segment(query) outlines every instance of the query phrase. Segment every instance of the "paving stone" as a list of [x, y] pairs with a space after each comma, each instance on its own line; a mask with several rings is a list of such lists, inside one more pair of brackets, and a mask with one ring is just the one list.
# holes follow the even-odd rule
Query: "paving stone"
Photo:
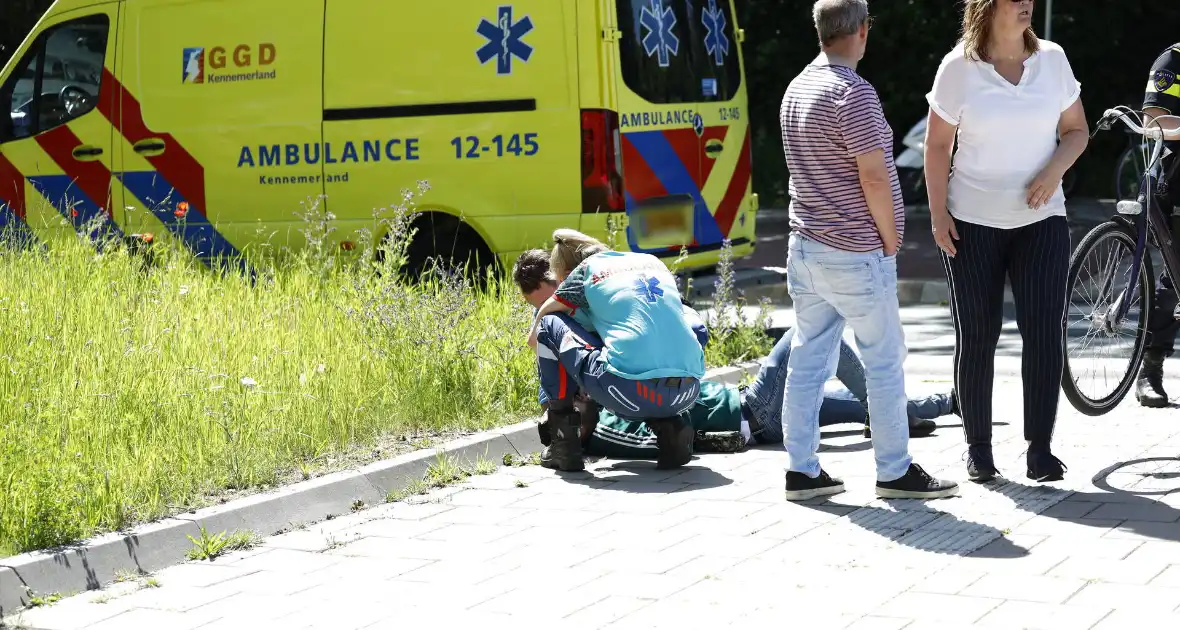
[[256, 572], [256, 570], [201, 561], [187, 563], [159, 571], [155, 576], [161, 585], [179, 587], [203, 587], [232, 580]]
[[158, 588], [145, 588], [120, 598], [118, 604], [132, 608], [157, 610], [175, 612], [185, 612], [227, 599], [241, 592], [241, 584], [233, 581], [206, 587], [184, 586], [162, 586]]
[[390, 558], [399, 558], [433, 560], [441, 560], [455, 558], [490, 559], [506, 551], [495, 546], [459, 540], [442, 540], [400, 539], [370, 537], [324, 552], [326, 556], [339, 556], [366, 557], [379, 559]]
[[643, 608], [653, 603], [654, 599], [644, 599], [622, 595], [612, 595], [589, 605], [565, 617], [559, 624], [563, 627], [573, 624], [596, 628], [606, 625]]
[[49, 630], [79, 630], [126, 612], [133, 607], [117, 598], [105, 603], [96, 603], [84, 600], [80, 597], [74, 597], [54, 605], [27, 609], [10, 618], [10, 622], [17, 627], [25, 627]]
[[1086, 585], [1086, 581], [1080, 578], [1062, 577], [989, 575], [977, 581], [958, 593], [962, 595], [1051, 604], [1061, 604]]
[[1088, 553], [1083, 557], [1071, 557], [1049, 571], [1047, 575], [1053, 577], [1065, 577], [1122, 584], [1145, 585], [1151, 582], [1164, 571], [1168, 565], [1162, 561], [1152, 560], [1124, 560], [1095, 557]]
[[1062, 518], [1069, 519], [1086, 517], [1100, 507], [1111, 504], [1073, 501], [1067, 499], [1041, 512], [1041, 515], [1056, 518]]
[[1171, 564], [1180, 564], [1180, 545], [1173, 542], [1153, 541], [1146, 541], [1133, 552], [1127, 556], [1126, 560], [1131, 561], [1147, 561], [1156, 560], [1165, 562]]
[[1004, 600], [956, 595], [949, 595], [909, 592], [896, 597], [873, 612], [876, 616], [908, 618], [919, 616], [924, 620], [945, 623], [973, 623], [1001, 604]]
[[499, 559], [478, 561], [466, 559], [444, 560], [431, 563], [398, 576], [399, 581], [423, 582], [429, 584], [452, 584], [458, 586], [475, 585], [512, 571], [520, 566], [517, 558], [505, 557]]
[[1180, 564], [1173, 564], [1156, 576], [1149, 582], [1152, 586], [1176, 588], [1180, 588]]
[[1040, 515], [1032, 518], [1012, 530], [1017, 533], [1058, 537], [1067, 537], [1081, 541], [1101, 537], [1112, 531], [1121, 523], [1121, 519], [1096, 519], [1082, 518], [1072, 519], [1056, 518]]
[[1171, 613], [1180, 607], [1180, 590], [1161, 587], [1106, 583], [1090, 583], [1071, 598], [1067, 603], [1074, 605], [1108, 606], [1122, 610], [1131, 610], [1156, 614]]
[[313, 552], [284, 549], [273, 549], [260, 554], [235, 562], [227, 563], [227, 566], [247, 571], [265, 570], [305, 574], [314, 572], [332, 565], [340, 561], [339, 557], [331, 555]]
[[1180, 511], [1163, 503], [1149, 502], [1141, 503], [1105, 503], [1092, 512], [1086, 515], [1086, 518], [1103, 519], [1122, 519], [1134, 521], [1155, 521], [1165, 523], [1175, 523], [1180, 520]]
[[993, 628], [997, 630], [1010, 630], [1015, 627], [1027, 630], [1075, 630], [1089, 628], [1111, 612], [1109, 607], [1099, 606], [1059, 605], [1024, 601], [1005, 601], [974, 624], [978, 628]]
[[1180, 543], [1180, 524], [1154, 521], [1146, 521], [1126, 520], [1105, 534], [1105, 537], [1149, 541], [1158, 541], [1174, 543]]
[[913, 621], [910, 619], [905, 619], [871, 616], [867, 616], [856, 620], [850, 625], [846, 626], [847, 630], [901, 630], [909, 625]]
[[191, 630], [208, 624], [221, 618], [220, 614], [210, 610], [206, 610], [199, 614], [191, 612], [187, 613], [182, 613], [149, 609], [133, 608], [121, 614], [109, 618], [87, 627], [87, 630], [159, 630], [165, 628], [169, 630]]
[[1120, 609], [1113, 612], [1094, 626], [1091, 630], [1125, 630], [1137, 628], [1180, 628], [1180, 615], [1148, 610], [1136, 610]]
[[964, 589], [983, 578], [987, 574], [984, 570], [966, 568], [962, 563], [953, 563], [952, 565], [921, 580], [913, 586], [912, 590], [916, 592], [951, 595], [960, 593]]

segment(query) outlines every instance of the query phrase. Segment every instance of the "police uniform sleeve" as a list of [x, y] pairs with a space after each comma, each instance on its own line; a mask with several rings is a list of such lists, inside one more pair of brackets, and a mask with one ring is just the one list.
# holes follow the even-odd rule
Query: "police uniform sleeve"
[[1174, 115], [1180, 115], [1180, 83], [1177, 78], [1180, 73], [1180, 44], [1171, 47], [1158, 57], [1151, 69], [1144, 100], [1144, 108], [1151, 107], [1161, 108]]

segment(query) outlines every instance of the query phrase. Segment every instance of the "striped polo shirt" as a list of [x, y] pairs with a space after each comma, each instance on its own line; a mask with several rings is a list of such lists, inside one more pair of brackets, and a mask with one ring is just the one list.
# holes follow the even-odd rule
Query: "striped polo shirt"
[[790, 176], [790, 228], [818, 242], [846, 251], [869, 252], [882, 248], [882, 242], [868, 207], [860, 182], [856, 156], [883, 148], [892, 186], [895, 220], [900, 238], [904, 230], [904, 205], [893, 157], [893, 133], [886, 120], [876, 90], [850, 67], [836, 65], [808, 65], [790, 84], [783, 98], [780, 113], [784, 151]]

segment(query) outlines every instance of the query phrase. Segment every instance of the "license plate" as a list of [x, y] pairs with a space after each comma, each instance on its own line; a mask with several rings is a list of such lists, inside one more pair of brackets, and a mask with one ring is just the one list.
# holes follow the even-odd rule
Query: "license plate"
[[660, 249], [680, 246], [691, 243], [693, 239], [693, 208], [690, 202], [655, 206], [633, 210], [630, 223], [635, 231], [637, 244], [643, 249]]

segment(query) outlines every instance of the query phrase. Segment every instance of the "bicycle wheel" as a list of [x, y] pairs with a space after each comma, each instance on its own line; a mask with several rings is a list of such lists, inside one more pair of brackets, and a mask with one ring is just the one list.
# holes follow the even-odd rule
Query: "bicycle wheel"
[[[1118, 304], [1127, 295], [1129, 270], [1132, 264], [1136, 240], [1133, 232], [1122, 224], [1112, 221], [1097, 226], [1084, 237], [1073, 255], [1067, 277], [1069, 296], [1065, 336], [1065, 359], [1061, 385], [1067, 398], [1078, 411], [1090, 416], [1105, 414], [1119, 404], [1131, 388], [1144, 351], [1154, 280], [1150, 255], [1145, 255], [1138, 275], [1136, 291], [1123, 319], [1115, 321], [1115, 311]], [[1087, 324], [1084, 333], [1078, 336], [1076, 324]], [[1100, 386], [1089, 382], [1101, 380]]]
[[1116, 187], [1116, 201], [1125, 200], [1135, 200], [1138, 196], [1142, 176], [1145, 170], [1145, 149], [1141, 146], [1130, 146], [1121, 154], [1116, 165], [1115, 183]]

